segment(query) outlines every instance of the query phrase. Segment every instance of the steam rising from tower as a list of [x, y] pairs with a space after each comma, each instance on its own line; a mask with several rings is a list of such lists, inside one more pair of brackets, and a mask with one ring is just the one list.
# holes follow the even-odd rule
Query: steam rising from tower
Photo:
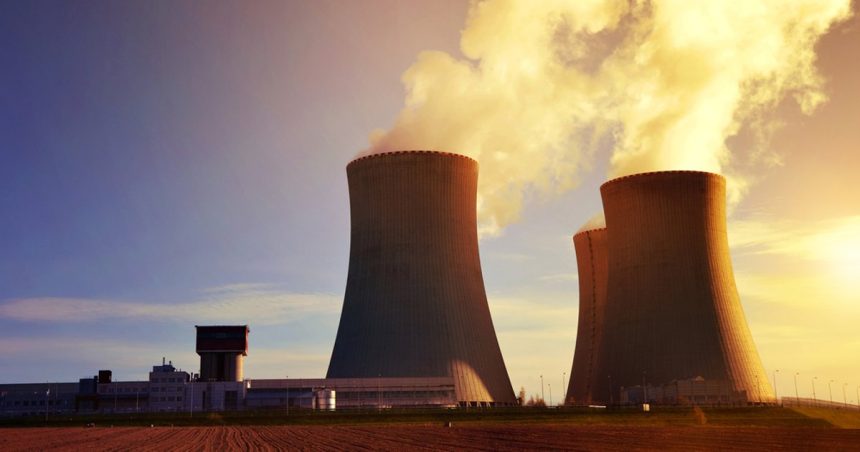
[[356, 159], [347, 166], [350, 197], [351, 223], [350, 260], [343, 308], [327, 378], [454, 376], [457, 399], [464, 404], [512, 404], [514, 395], [495, 334], [487, 302], [480, 265], [475, 211], [478, 163], [468, 157], [440, 152], [418, 151], [378, 154]]
[[[815, 68], [815, 44], [833, 25], [851, 16], [851, 0], [762, 0], [758, 1], [614, 0], [540, 1], [486, 0], [472, 3], [460, 43], [463, 59], [438, 51], [423, 51], [402, 77], [407, 93], [403, 109], [389, 130], [373, 132], [366, 154], [408, 149], [463, 149], [483, 165], [478, 195], [479, 228], [490, 235], [518, 219], [526, 191], [551, 196], [576, 187], [580, 169], [592, 167], [595, 151], [611, 150], [611, 178], [655, 170], [692, 169], [727, 174], [732, 201], [740, 198], [751, 175], [780, 158], [765, 143], [779, 121], [770, 114], [789, 95], [803, 113], [810, 113], [825, 100], [824, 80]], [[748, 138], [729, 143], [727, 138], [740, 135]]]

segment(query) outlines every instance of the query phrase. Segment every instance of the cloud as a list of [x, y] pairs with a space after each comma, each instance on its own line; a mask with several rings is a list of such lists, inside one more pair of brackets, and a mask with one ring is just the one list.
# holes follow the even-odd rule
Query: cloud
[[761, 144], [730, 149], [727, 140], [747, 128], [751, 136], [765, 142], [777, 123], [769, 115], [784, 98], [793, 98], [803, 113], [810, 113], [825, 100], [822, 77], [815, 67], [815, 44], [833, 25], [851, 16], [850, 0], [775, 0], [751, 2], [664, 0], [521, 1], [491, 0], [473, 3], [460, 43], [465, 60], [437, 51], [423, 52], [401, 78], [407, 90], [405, 105], [390, 129], [373, 131], [366, 154], [400, 150], [429, 149], [463, 153], [477, 159], [481, 165], [478, 210], [480, 233], [491, 236], [518, 219], [527, 196], [554, 196], [577, 186], [580, 170], [590, 168], [596, 152], [611, 146], [611, 177], [654, 170], [689, 169], [725, 173], [729, 182], [730, 201], [736, 202], [750, 183], [740, 164], [779, 162], [775, 156], [762, 155]]
[[[735, 261], [735, 277], [755, 341], [764, 363], [771, 370], [780, 369], [784, 372], [802, 372], [805, 383], [800, 391], [809, 391], [809, 381], [815, 374], [825, 381], [832, 379], [855, 381], [860, 377], [855, 361], [848, 358], [860, 352], [856, 321], [860, 316], [860, 293], [857, 281], [860, 269], [860, 215], [805, 222], [775, 219], [760, 215], [749, 219], [729, 222], [729, 236]], [[793, 380], [786, 378], [781, 382], [780, 394], [794, 393]]]
[[569, 373], [573, 357], [578, 311], [576, 293], [558, 292], [560, 293], [535, 293], [529, 297], [494, 294], [489, 295], [489, 303], [499, 343], [515, 390], [524, 385], [532, 394], [539, 386], [539, 375], [546, 374], [548, 382], [552, 381], [555, 388], [556, 401], [564, 391], [559, 390], [563, 373]]
[[546, 275], [539, 277], [539, 281], [554, 282], [561, 282], [578, 281], [578, 273], [562, 273], [560, 274], [556, 274]]
[[779, 221], [763, 218], [729, 222], [729, 238], [732, 249], [739, 255], [779, 256], [786, 260], [794, 261], [799, 267], [784, 270], [788, 273], [797, 273], [790, 278], [781, 278], [787, 284], [799, 289], [801, 284], [818, 285], [817, 289], [808, 289], [803, 292], [810, 293], [814, 290], [825, 293], [832, 293], [835, 289], [860, 301], [856, 285], [856, 278], [860, 273], [860, 214], [811, 222]]
[[196, 301], [166, 304], [111, 300], [76, 298], [31, 298], [7, 300], [0, 304], [0, 318], [22, 321], [45, 322], [84, 322], [107, 319], [133, 318], [205, 323], [243, 323], [263, 325], [281, 324], [299, 321], [312, 316], [337, 316], [341, 307], [341, 297], [330, 294], [308, 293], [294, 293], [279, 291], [268, 286], [254, 285], [235, 285], [215, 288], [204, 291], [204, 296]]

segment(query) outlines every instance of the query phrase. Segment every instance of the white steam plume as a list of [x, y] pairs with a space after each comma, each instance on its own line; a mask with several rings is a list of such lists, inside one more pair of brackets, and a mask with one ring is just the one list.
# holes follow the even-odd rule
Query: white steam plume
[[718, 172], [728, 176], [730, 196], [737, 201], [748, 181], [732, 165], [732, 153], [725, 141], [746, 126], [769, 131], [773, 123], [764, 115], [790, 94], [807, 114], [825, 100], [822, 78], [815, 68], [815, 43], [834, 24], [851, 16], [850, 0], [764, 0], [760, 1], [616, 0], [536, 1], [490, 0], [472, 3], [460, 46], [466, 61], [435, 51], [423, 52], [402, 77], [407, 89], [406, 105], [389, 131], [374, 131], [367, 154], [398, 150], [431, 149], [462, 153], [477, 159], [481, 165], [478, 214], [482, 233], [492, 235], [517, 219], [526, 193], [550, 195], [574, 188], [580, 167], [587, 167], [600, 139], [611, 137], [612, 147], [610, 177], [655, 170], [690, 169]]

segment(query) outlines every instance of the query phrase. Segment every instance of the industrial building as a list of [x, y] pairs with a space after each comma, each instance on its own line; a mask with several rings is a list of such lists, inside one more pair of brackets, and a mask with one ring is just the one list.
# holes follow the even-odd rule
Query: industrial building
[[229, 381], [242, 381], [244, 374], [244, 358], [247, 354], [248, 348], [248, 337], [249, 329], [247, 325], [235, 326], [217, 325], [219, 326], [196, 326], [196, 351], [200, 358], [200, 369], [199, 380], [206, 381], [224, 382]]
[[515, 398], [496, 337], [485, 293], [478, 248], [476, 209], [478, 162], [458, 154], [427, 151], [403, 151], [370, 155], [354, 160], [347, 165], [351, 220], [350, 258], [343, 308], [326, 379], [447, 377], [453, 379], [457, 404], [463, 406], [515, 405]]
[[[242, 367], [232, 365], [236, 360], [221, 360], [226, 366], [210, 366], [220, 352], [235, 357], [237, 353], [247, 354], [247, 326], [197, 326], [197, 350], [201, 355], [201, 375], [175, 368], [173, 363], [163, 358], [161, 364], [152, 366], [147, 380], [129, 381], [115, 381], [112, 370], [101, 370], [94, 376], [80, 379], [77, 383], [50, 383], [0, 384], [0, 416], [51, 416], [63, 414], [88, 413], [115, 414], [157, 412], [161, 413], [226, 411], [312, 409], [316, 410], [375, 409], [398, 407], [432, 407], [449, 408], [458, 406], [454, 379], [450, 377], [406, 377], [280, 379], [246, 379], [235, 382], [236, 374], [232, 371]], [[205, 374], [206, 369], [230, 371], [222, 374]]]
[[[603, 319], [591, 327], [579, 332], [569, 396], [576, 404], [593, 400], [607, 403], [635, 399], [629, 388], [653, 388], [662, 402], [695, 403], [698, 386], [706, 385], [705, 400], [709, 402], [750, 403], [772, 403], [774, 396], [749, 331], [735, 284], [727, 241], [725, 178], [716, 174], [693, 171], [665, 171], [627, 176], [608, 181], [600, 187], [606, 221], [607, 276], [605, 283], [606, 295]], [[576, 373], [580, 356], [591, 356], [589, 337], [595, 330], [600, 337], [596, 362], [590, 371]], [[576, 247], [581, 277], [589, 275], [588, 261], [594, 261], [595, 241], [590, 248]], [[581, 310], [587, 311], [596, 298], [592, 297]], [[685, 393], [681, 382], [694, 382]], [[639, 400], [653, 400], [651, 396], [640, 394]], [[591, 387], [590, 391], [582, 391], [579, 387]], [[592, 295], [600, 290], [591, 287]]]

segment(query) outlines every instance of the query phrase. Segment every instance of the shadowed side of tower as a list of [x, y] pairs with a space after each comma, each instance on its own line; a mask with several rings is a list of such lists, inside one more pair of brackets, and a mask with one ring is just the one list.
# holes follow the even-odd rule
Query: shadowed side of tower
[[412, 151], [371, 155], [354, 160], [347, 167], [350, 197], [351, 225], [350, 260], [343, 308], [327, 378], [453, 376], [458, 400], [462, 403], [476, 402], [512, 404], [515, 399], [492, 324], [481, 271], [477, 237], [476, 204], [478, 166], [476, 161], [461, 155], [424, 151]]
[[604, 389], [603, 393], [608, 394], [603, 381], [606, 377], [601, 370], [596, 368], [603, 332], [604, 310], [605, 306], [608, 270], [607, 263], [607, 230], [603, 228], [581, 231], [574, 235], [573, 240], [577, 263], [579, 287], [579, 316], [575, 349], [570, 381], [567, 390], [566, 403], [575, 404], [588, 404], [601, 399], [599, 389]]
[[725, 382], [734, 392], [731, 398], [755, 402], [771, 402], [773, 394], [748, 328], [735, 285], [726, 234], [725, 179], [717, 174], [691, 171], [668, 171], [628, 176], [609, 181], [601, 186], [608, 241], [608, 280], [603, 339], [598, 366], [611, 377], [612, 393], [618, 395], [621, 387], [641, 385], [665, 385], [673, 381], [698, 377], [717, 382]]

